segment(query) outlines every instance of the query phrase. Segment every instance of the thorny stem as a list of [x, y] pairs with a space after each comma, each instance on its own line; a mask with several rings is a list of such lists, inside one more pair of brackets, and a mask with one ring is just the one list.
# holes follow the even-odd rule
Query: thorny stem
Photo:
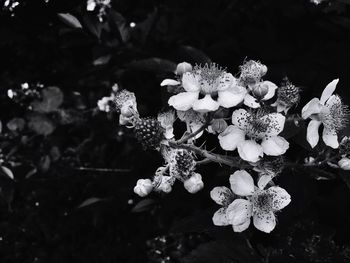
[[198, 130], [194, 132], [184, 136], [180, 139], [177, 141], [175, 142], [178, 144], [182, 144], [189, 141], [190, 139], [195, 137], [196, 136], [201, 132], [205, 130], [208, 126], [209, 125], [209, 121], [206, 121]]

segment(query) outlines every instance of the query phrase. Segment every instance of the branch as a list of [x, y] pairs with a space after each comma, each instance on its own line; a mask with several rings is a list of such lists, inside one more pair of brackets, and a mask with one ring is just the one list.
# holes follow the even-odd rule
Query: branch
[[182, 137], [182, 138], [175, 142], [178, 144], [182, 144], [186, 142], [188, 142], [188, 140], [196, 136], [201, 132], [205, 130], [208, 126], [209, 125], [209, 121], [206, 121], [198, 130], [194, 132]]

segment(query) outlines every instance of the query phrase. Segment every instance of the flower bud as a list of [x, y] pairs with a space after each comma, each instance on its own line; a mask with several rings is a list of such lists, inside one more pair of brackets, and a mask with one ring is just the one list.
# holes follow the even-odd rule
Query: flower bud
[[340, 160], [339, 160], [338, 164], [341, 169], [346, 170], [350, 170], [350, 159], [346, 157], [344, 157]]
[[153, 191], [153, 187], [152, 183], [150, 179], [139, 179], [137, 182], [136, 186], [134, 188], [134, 192], [141, 197], [145, 197], [146, 196]]
[[223, 119], [214, 119], [212, 125], [211, 123], [211, 128], [214, 133], [222, 133], [227, 127], [228, 126], [225, 120]]
[[177, 75], [181, 75], [187, 72], [192, 71], [192, 65], [186, 62], [183, 62], [178, 64], [175, 72]]
[[260, 84], [255, 85], [252, 90], [253, 95], [258, 98], [262, 98], [267, 94], [269, 90], [268, 86], [260, 83]]
[[165, 193], [170, 193], [172, 190], [172, 184], [174, 183], [174, 179], [173, 181], [172, 177], [168, 176], [162, 176], [161, 179], [161, 181], [158, 187], [158, 191], [159, 190]]
[[193, 194], [198, 192], [199, 191], [204, 187], [204, 183], [203, 183], [201, 175], [197, 173], [193, 173], [193, 174], [190, 178], [185, 181], [184, 182], [184, 187], [188, 192]]
[[124, 105], [123, 107], [122, 105], [120, 112], [121, 110], [121, 115], [123, 115], [123, 116], [128, 118], [134, 115], [134, 111], [133, 110], [130, 106], [126, 105]]
[[115, 83], [112, 87], [112, 91], [115, 93], [117, 93], [119, 91], [119, 87], [117, 83]]

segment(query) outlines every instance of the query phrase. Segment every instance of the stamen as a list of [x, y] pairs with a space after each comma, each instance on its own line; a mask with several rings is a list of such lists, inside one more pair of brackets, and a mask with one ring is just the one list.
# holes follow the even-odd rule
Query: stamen
[[226, 72], [225, 69], [221, 67], [215, 63], [210, 63], [212, 64], [205, 64], [204, 66], [198, 65], [195, 66], [193, 71], [196, 75], [198, 74], [200, 78], [199, 82], [201, 86], [201, 92], [205, 94], [213, 94], [217, 93], [218, 85], [223, 82], [228, 81], [224, 78], [223, 77]]
[[274, 200], [273, 195], [265, 191], [260, 191], [262, 192], [259, 192], [252, 197], [253, 208], [253, 212], [259, 213], [257, 212], [268, 212], [273, 210], [273, 202]]
[[348, 121], [350, 111], [349, 110], [348, 106], [343, 104], [341, 98], [337, 95], [335, 95], [334, 99], [333, 99], [331, 104], [325, 106], [329, 109], [325, 112], [321, 113], [321, 118], [322, 122], [327, 129], [334, 131], [338, 131], [344, 128], [345, 128], [349, 121], [349, 119]]

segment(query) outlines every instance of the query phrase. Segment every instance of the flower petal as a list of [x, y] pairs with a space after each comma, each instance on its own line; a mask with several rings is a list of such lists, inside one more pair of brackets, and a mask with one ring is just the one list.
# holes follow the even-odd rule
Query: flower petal
[[270, 81], [263, 81], [263, 82], [259, 84], [265, 86], [268, 88], [268, 92], [267, 93], [262, 99], [263, 100], [268, 100], [272, 98], [273, 97], [274, 97], [277, 87], [278, 89], [277, 85]]
[[197, 75], [195, 75], [189, 72], [185, 72], [182, 77], [182, 85], [185, 90], [189, 92], [197, 92], [200, 90], [200, 86]]
[[250, 218], [248, 219], [243, 223], [239, 225], [233, 225], [233, 228], [234, 232], [242, 232], [248, 228], [250, 224], [250, 220], [251, 222]]
[[225, 226], [230, 224], [229, 220], [228, 220], [226, 212], [226, 208], [219, 208], [221, 209], [217, 210], [213, 216], [212, 220], [214, 224], [214, 225], [219, 226]]
[[233, 125], [229, 125], [221, 134], [220, 133], [218, 137], [221, 148], [227, 151], [232, 151], [236, 149], [238, 144], [243, 141], [244, 141], [245, 135], [243, 131], [237, 127]]
[[160, 85], [161, 86], [169, 86], [167, 85], [173, 86], [181, 84], [180, 82], [172, 79], [166, 79], [162, 81]]
[[319, 127], [321, 124], [321, 122], [316, 120], [311, 120], [309, 124], [308, 123], [307, 132], [307, 136], [306, 138], [312, 148], [314, 148], [317, 144], [319, 140]]
[[248, 125], [248, 121], [251, 116], [250, 112], [249, 114], [245, 109], [237, 109], [239, 110], [235, 110], [232, 114], [232, 123], [236, 126], [243, 130], [245, 130], [246, 129]]
[[259, 211], [253, 215], [253, 223], [254, 225], [257, 229], [266, 233], [269, 233], [275, 228], [276, 224], [276, 219], [274, 213], [271, 211], [267, 212]]
[[245, 88], [241, 86], [236, 85], [232, 87], [231, 87], [226, 90], [218, 91], [218, 101], [222, 107], [228, 108], [233, 107], [237, 105], [242, 102], [247, 92]]
[[194, 102], [193, 106], [193, 110], [200, 112], [208, 112], [217, 110], [219, 108], [220, 104], [212, 99], [211, 95], [207, 94], [205, 97]]
[[280, 136], [273, 136], [273, 137], [266, 139], [265, 138], [261, 144], [261, 145], [263, 148], [264, 153], [271, 156], [277, 156], [281, 155], [285, 153], [289, 147], [289, 144], [287, 140]]
[[325, 88], [322, 93], [320, 100], [321, 105], [322, 104], [326, 104], [325, 103], [331, 96], [335, 90], [337, 85], [339, 81], [339, 79], [335, 79], [329, 83]]
[[323, 131], [322, 138], [324, 142], [326, 145], [331, 147], [335, 149], [339, 147], [338, 138], [337, 133], [336, 132], [326, 128], [324, 128]]
[[233, 225], [238, 225], [242, 224], [247, 221], [251, 217], [252, 213], [252, 206], [250, 202], [248, 200], [244, 199], [235, 199], [227, 208], [226, 212], [229, 223]]
[[285, 123], [285, 116], [284, 116], [280, 113], [271, 113], [262, 117], [261, 120], [268, 125], [268, 127], [266, 133], [267, 136], [272, 136], [277, 135], [283, 131]]
[[233, 85], [235, 85], [237, 81], [231, 73], [226, 73], [219, 77], [219, 85], [218, 83], [217, 90], [220, 91], [227, 90], [229, 88]]
[[263, 190], [266, 186], [276, 175], [275, 173], [271, 172], [269, 173], [267, 173], [260, 175], [257, 185], [258, 185], [259, 189]]
[[276, 186], [273, 186], [268, 189], [267, 188], [267, 192], [273, 196], [273, 201], [272, 206], [275, 211], [280, 210], [287, 206], [291, 201], [291, 197], [286, 190], [280, 187]]
[[230, 181], [231, 188], [233, 192], [234, 193], [241, 196], [246, 196], [250, 195], [254, 193], [254, 183], [253, 179], [249, 173], [244, 170], [239, 170], [234, 172], [235, 173], [230, 176], [229, 182]]
[[302, 112], [302, 118], [305, 119], [309, 118], [310, 116], [314, 114], [318, 114], [320, 113], [322, 108], [320, 102], [318, 98], [314, 98], [311, 100], [303, 107]]
[[251, 108], [259, 108], [260, 106], [260, 105], [256, 100], [256, 98], [251, 95], [248, 93], [247, 93], [244, 98], [244, 105], [245, 105]]
[[259, 161], [260, 157], [264, 156], [263, 155], [263, 150], [262, 146], [256, 143], [255, 141], [251, 140], [247, 140], [238, 144], [237, 147], [239, 155], [242, 159], [246, 161], [255, 163], [255, 162]]
[[198, 99], [198, 97], [199, 93], [195, 92], [183, 92], [169, 98], [168, 103], [169, 105], [174, 107], [176, 110], [185, 111], [189, 110]]
[[216, 187], [212, 189], [210, 193], [210, 197], [218, 204], [223, 206], [228, 204], [232, 202], [234, 197], [234, 196], [231, 190], [228, 188], [224, 186], [220, 186], [222, 187]]

